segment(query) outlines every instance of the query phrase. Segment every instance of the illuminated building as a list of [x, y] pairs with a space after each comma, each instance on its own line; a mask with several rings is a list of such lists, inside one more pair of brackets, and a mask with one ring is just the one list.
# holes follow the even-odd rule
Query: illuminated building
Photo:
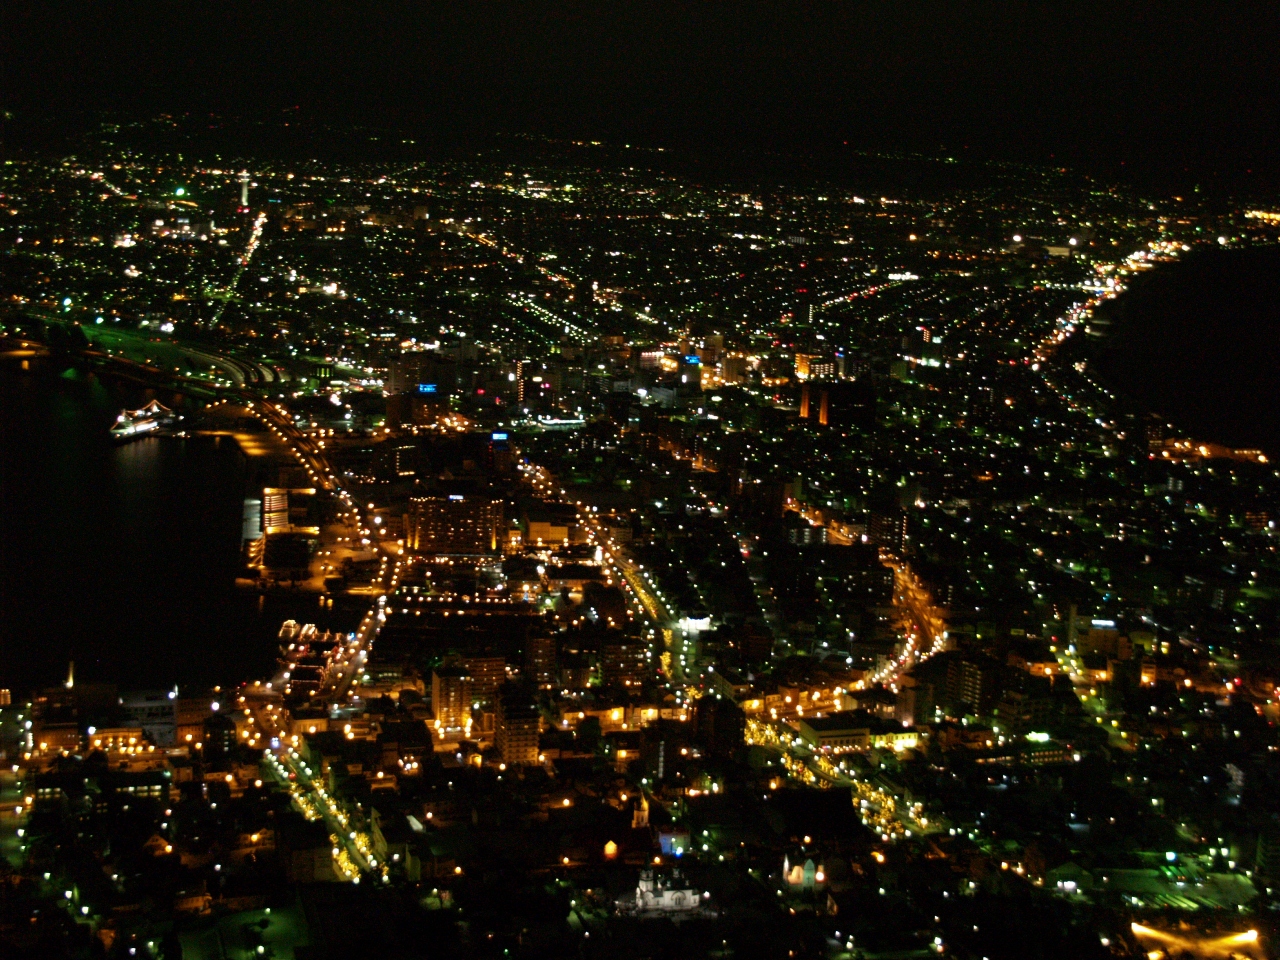
[[826, 379], [835, 378], [837, 371], [837, 365], [835, 359], [831, 357], [813, 358], [809, 363], [809, 379]]
[[600, 651], [600, 674], [602, 683], [606, 686], [638, 687], [642, 684], [647, 672], [645, 658], [646, 647], [636, 639], [628, 638], [617, 640], [608, 640], [602, 643]]
[[492, 470], [499, 474], [510, 474], [514, 466], [514, 455], [508, 440], [508, 434], [504, 432], [495, 432], [491, 434], [487, 453], [488, 465]]
[[695, 911], [700, 908], [703, 899], [687, 882], [679, 870], [674, 868], [668, 876], [646, 867], [641, 873], [634, 900], [634, 911], [640, 914], [677, 914]]
[[145, 749], [147, 745], [144, 730], [140, 727], [115, 727], [111, 728], [98, 728], [88, 737], [88, 745], [91, 749], [109, 752], [127, 752], [141, 748]]
[[555, 683], [557, 672], [557, 647], [555, 635], [538, 630], [528, 638], [525, 648], [525, 668], [530, 678], [540, 687], [550, 687]]
[[149, 691], [123, 695], [120, 700], [121, 712], [126, 719], [140, 728], [150, 742], [162, 747], [174, 745], [176, 736], [175, 693], [162, 691]]
[[680, 857], [692, 849], [692, 838], [689, 830], [673, 826], [659, 829], [658, 834], [659, 848], [663, 855]]
[[1273, 824], [1268, 824], [1259, 832], [1255, 858], [1255, 875], [1268, 884], [1273, 884], [1280, 879], [1280, 829]]
[[403, 356], [389, 362], [386, 393], [390, 395], [408, 394], [444, 397], [457, 385], [457, 363], [442, 358], [434, 354], [417, 353]]
[[412, 444], [385, 444], [376, 459], [375, 475], [382, 479], [392, 479], [416, 476], [419, 466], [418, 448]]
[[526, 398], [526, 383], [532, 369], [533, 362], [529, 360], [519, 360], [514, 362], [514, 372], [510, 375], [516, 386], [516, 403], [524, 403]]
[[820, 379], [829, 379], [835, 377], [837, 370], [836, 360], [832, 357], [819, 355], [803, 354], [796, 353], [794, 370], [797, 379], [801, 380]]
[[868, 750], [872, 748], [900, 750], [915, 747], [919, 740], [918, 731], [904, 727], [896, 721], [883, 721], [863, 711], [843, 711], [823, 717], [802, 717], [795, 722], [801, 738], [815, 750], [836, 753]]
[[225, 756], [236, 750], [238, 743], [236, 720], [226, 712], [214, 712], [205, 717], [202, 727], [202, 739], [206, 756]]
[[210, 234], [214, 232], [215, 226], [213, 222], [202, 223], [198, 222], [193, 223], [189, 218], [179, 217], [168, 221], [157, 219], [151, 225], [150, 230], [151, 236], [168, 239], [194, 240], [193, 239], [207, 240]]
[[[1004, 692], [995, 708], [997, 716], [1001, 722], [1001, 728], [1016, 732], [1032, 729], [1043, 729], [1049, 722], [1053, 715], [1054, 703], [1047, 689], [1042, 692], [1009, 689]], [[1048, 681], [1040, 681], [1047, 687]]]
[[[632, 813], [632, 819], [631, 828], [634, 830], [647, 830], [649, 827], [649, 804], [646, 796], [641, 792], [636, 800]], [[662, 779], [661, 772], [658, 779]]]
[[1156, 415], [1148, 415], [1144, 423], [1144, 435], [1150, 452], [1159, 452], [1163, 449], [1165, 440], [1165, 423]]
[[825, 717], [807, 717], [798, 721], [799, 734], [813, 749], [839, 752], [870, 749], [870, 717], [865, 715], [856, 718], [850, 711]]
[[39, 752], [49, 754], [78, 752], [81, 746], [81, 733], [79, 724], [73, 721], [63, 722], [50, 722], [38, 720], [34, 724], [29, 736], [28, 747]]
[[946, 683], [946, 695], [951, 708], [958, 711], [963, 710], [981, 715], [989, 712], [996, 698], [996, 686], [999, 675], [998, 664], [985, 657], [967, 657], [953, 659], [947, 664]]
[[826, 527], [810, 523], [794, 511], [788, 511], [784, 516], [784, 524], [789, 542], [800, 546], [812, 546], [826, 543], [828, 532]]
[[471, 677], [465, 669], [460, 667], [438, 667], [432, 672], [432, 706], [434, 717], [434, 726], [440, 731], [461, 729], [470, 725], [471, 705]]
[[548, 503], [538, 503], [527, 506], [523, 519], [523, 529], [524, 542], [527, 546], [565, 543], [570, 539], [571, 527], [576, 519], [576, 513], [571, 506], [567, 506]]
[[287, 528], [289, 523], [289, 503], [287, 490], [278, 488], [266, 488], [263, 493], [262, 510], [262, 521], [264, 533], [274, 529]]
[[309, 499], [317, 493], [315, 487], [266, 487], [263, 491], [261, 514], [263, 533], [267, 534], [285, 532], [306, 532], [313, 528], [292, 526], [292, 519], [306, 520]]
[[465, 658], [466, 668], [471, 678], [471, 694], [475, 702], [490, 703], [498, 689], [506, 681], [506, 662], [504, 657], [489, 655], [472, 655]]
[[899, 510], [871, 512], [868, 525], [868, 536], [871, 541], [899, 555], [903, 552], [907, 535], [907, 514]]
[[211, 713], [215, 702], [209, 696], [203, 697], [180, 697], [174, 700], [175, 742], [180, 746], [191, 746], [204, 743], [204, 721]]
[[412, 499], [412, 509], [407, 526], [406, 547], [416, 552], [438, 554], [485, 554], [497, 552], [500, 535], [503, 529], [503, 502], [484, 494], [451, 494], [442, 496], [416, 497]]
[[807, 859], [802, 863], [791, 864], [789, 857], [784, 857], [783, 866], [783, 876], [785, 881], [790, 887], [804, 891], [812, 891], [825, 883], [825, 873], [822, 867], [815, 864], [812, 859]]
[[513, 685], [507, 685], [500, 690], [496, 698], [494, 742], [502, 761], [509, 765], [534, 765], [538, 764], [539, 748], [540, 714], [536, 706], [525, 692]]

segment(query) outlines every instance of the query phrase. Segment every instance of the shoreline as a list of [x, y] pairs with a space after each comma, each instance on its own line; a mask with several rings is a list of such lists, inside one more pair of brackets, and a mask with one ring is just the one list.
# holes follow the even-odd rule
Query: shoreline
[[1280, 246], [1261, 246], [1231, 250], [1199, 249], [1136, 278], [1124, 291], [1098, 309], [1088, 326], [1102, 326], [1104, 331], [1083, 330], [1063, 359], [1086, 361], [1088, 373], [1138, 416], [1160, 420], [1167, 429], [1212, 449], [1214, 456], [1255, 450], [1273, 458], [1280, 449], [1280, 429], [1268, 426], [1263, 407], [1275, 408], [1259, 397], [1280, 381], [1280, 351], [1265, 349], [1266, 334], [1280, 335], [1280, 310], [1268, 293], [1267, 270], [1280, 271]]

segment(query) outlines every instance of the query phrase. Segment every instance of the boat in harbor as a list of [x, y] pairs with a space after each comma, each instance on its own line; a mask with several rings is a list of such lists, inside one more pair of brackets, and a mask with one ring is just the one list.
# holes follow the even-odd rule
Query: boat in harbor
[[182, 420], [181, 415], [153, 400], [137, 410], [125, 410], [120, 413], [110, 429], [111, 436], [118, 441], [123, 442], [163, 430], [170, 431]]

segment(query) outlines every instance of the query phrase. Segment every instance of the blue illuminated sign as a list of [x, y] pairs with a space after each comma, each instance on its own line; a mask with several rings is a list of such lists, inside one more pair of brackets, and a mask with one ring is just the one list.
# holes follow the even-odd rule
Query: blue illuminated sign
[[700, 364], [700, 358], [696, 355], [686, 355], [684, 359], [686, 364]]
[[421, 383], [417, 385], [417, 389], [420, 394], [433, 394], [437, 393], [437, 385], [435, 384]]
[[491, 436], [492, 441], [504, 441], [508, 439], [508, 434], [506, 433], [495, 432]]

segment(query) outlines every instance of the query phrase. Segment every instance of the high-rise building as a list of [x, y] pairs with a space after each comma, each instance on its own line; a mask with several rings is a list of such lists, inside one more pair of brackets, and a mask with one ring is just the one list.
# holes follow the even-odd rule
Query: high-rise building
[[437, 495], [413, 498], [411, 512], [406, 525], [406, 547], [416, 552], [432, 554], [490, 554], [498, 551], [503, 528], [503, 502], [486, 493]]
[[873, 511], [870, 516], [868, 526], [868, 539], [900, 556], [903, 551], [907, 535], [907, 514], [903, 511], [890, 509]]
[[1038, 687], [1028, 690], [1006, 689], [995, 707], [995, 712], [1000, 722], [1002, 730], [1007, 729], [1016, 733], [1022, 733], [1032, 730], [1043, 730], [1053, 716], [1055, 705], [1050, 693], [1048, 681], [1038, 678], [1042, 681]]
[[390, 395], [410, 394], [425, 401], [434, 400], [441, 403], [452, 393], [461, 387], [466, 387], [475, 365], [463, 362], [474, 358], [467, 355], [466, 351], [441, 349], [437, 351], [406, 353], [389, 362], [385, 392]]
[[1149, 415], [1146, 419], [1144, 426], [1145, 439], [1149, 450], [1157, 453], [1163, 448], [1165, 439], [1165, 423], [1156, 415]]
[[599, 666], [601, 681], [606, 686], [639, 687], [648, 673], [645, 655], [647, 647], [637, 638], [628, 637], [608, 640], [601, 644]]
[[537, 765], [539, 753], [540, 713], [527, 689], [508, 683], [500, 688], [496, 696], [495, 711], [494, 742], [502, 762], [511, 765]]
[[289, 490], [280, 488], [265, 488], [262, 503], [262, 520], [263, 532], [270, 532], [274, 530], [289, 529]]
[[471, 677], [465, 668], [441, 666], [432, 672], [432, 706], [434, 717], [434, 727], [441, 733], [469, 728], [471, 721]]
[[961, 710], [978, 715], [989, 714], [999, 695], [999, 665], [987, 658], [978, 656], [965, 657], [948, 661], [946, 676], [946, 692], [949, 708], [957, 712]]
[[1256, 850], [1254, 870], [1257, 877], [1266, 883], [1274, 883], [1280, 880], [1280, 827], [1272, 822], [1264, 825], [1260, 831]]
[[536, 631], [528, 638], [525, 649], [525, 669], [528, 676], [538, 687], [551, 687], [557, 680], [557, 646], [555, 636], [546, 631]]
[[532, 360], [522, 359], [514, 362], [510, 378], [515, 383], [516, 399], [517, 403], [523, 403], [526, 398], [526, 392], [531, 386], [528, 380], [536, 366]]
[[249, 190], [251, 178], [250, 174], [246, 171], [242, 171], [238, 176], [240, 187], [240, 206], [241, 212], [249, 212]]
[[465, 659], [466, 668], [471, 678], [471, 694], [473, 701], [485, 704], [491, 703], [498, 689], [506, 680], [506, 662], [504, 657], [485, 654], [468, 655]]
[[908, 674], [902, 678], [903, 682], [895, 706], [894, 718], [908, 727], [925, 724], [932, 721], [936, 715], [936, 688], [933, 683], [923, 678]]
[[835, 377], [837, 370], [836, 360], [831, 356], [813, 357], [809, 362], [808, 369], [808, 375], [810, 379], [831, 379]]
[[813, 546], [827, 543], [828, 533], [827, 528], [819, 524], [810, 523], [794, 511], [788, 511], [783, 518], [783, 522], [789, 542], [798, 546]]
[[867, 361], [864, 357], [844, 354], [838, 354], [836, 360], [837, 376], [843, 379], [855, 379], [865, 374], [869, 366]]
[[390, 464], [396, 477], [415, 476], [417, 469], [417, 449], [413, 444], [395, 446], [390, 452], [392, 463]]

